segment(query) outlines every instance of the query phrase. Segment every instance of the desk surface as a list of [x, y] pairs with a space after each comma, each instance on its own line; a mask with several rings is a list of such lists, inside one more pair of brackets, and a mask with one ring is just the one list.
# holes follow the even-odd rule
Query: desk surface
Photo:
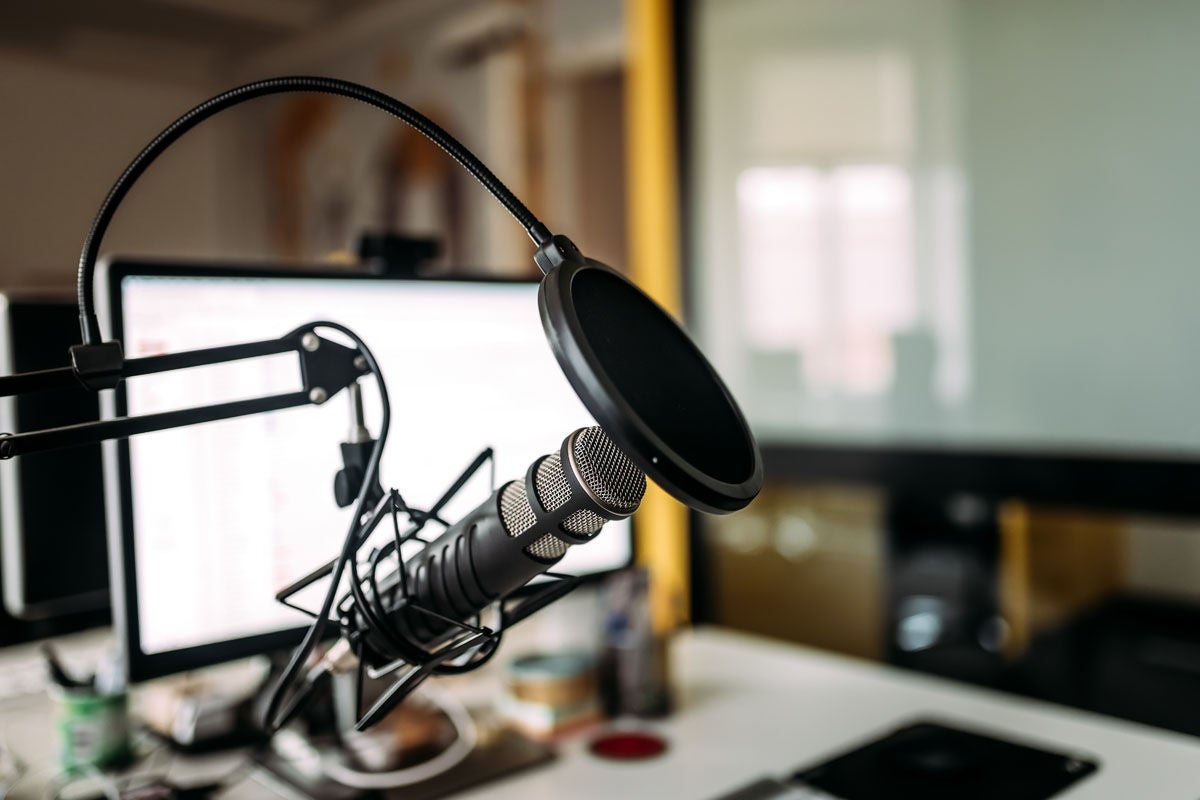
[[681, 635], [673, 651], [680, 701], [678, 714], [653, 727], [671, 742], [666, 756], [643, 764], [612, 764], [589, 756], [581, 743], [571, 743], [558, 762], [463, 796], [473, 798], [570, 797], [574, 798], [713, 797], [765, 774], [783, 776], [798, 767], [812, 764], [917, 717], [938, 717], [1064, 752], [1086, 754], [1101, 761], [1100, 771], [1061, 794], [1061, 798], [1166, 799], [1200, 797], [1200, 740], [1122, 721], [905, 672], [877, 664], [716, 629], [701, 629]]
[[[934, 717], [1065, 752], [1083, 754], [1102, 763], [1098, 772], [1062, 794], [1061, 798], [1194, 800], [1200, 793], [1200, 740], [1109, 718], [900, 671], [872, 663], [716, 629], [702, 629], [680, 634], [672, 652], [679, 700], [677, 712], [667, 720], [647, 725], [669, 739], [667, 755], [644, 763], [617, 764], [588, 755], [585, 738], [565, 743], [558, 761], [459, 796], [472, 799], [585, 798], [713, 797], [767, 774], [782, 776], [914, 719]], [[50, 731], [46, 703], [29, 701], [15, 708], [0, 704], [0, 735], [32, 764], [44, 761]], [[230, 793], [237, 800], [273, 796], [263, 783], [246, 782]]]

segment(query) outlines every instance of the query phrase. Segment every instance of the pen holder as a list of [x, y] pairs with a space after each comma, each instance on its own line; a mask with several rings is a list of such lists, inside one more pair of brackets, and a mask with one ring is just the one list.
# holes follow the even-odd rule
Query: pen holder
[[127, 693], [103, 694], [84, 688], [69, 688], [53, 685], [47, 688], [56, 713], [56, 727], [59, 738], [59, 756], [62, 769], [72, 771], [90, 767], [103, 769], [125, 765], [132, 759], [133, 752], [131, 740]]

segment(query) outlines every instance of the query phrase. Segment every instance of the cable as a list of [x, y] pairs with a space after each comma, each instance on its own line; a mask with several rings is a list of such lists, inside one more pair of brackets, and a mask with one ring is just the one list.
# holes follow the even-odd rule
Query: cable
[[101, 205], [84, 242], [80, 257], [77, 286], [82, 338], [85, 345], [99, 344], [102, 339], [94, 306], [92, 288], [96, 261], [104, 235], [118, 207], [130, 189], [150, 164], [178, 139], [201, 122], [228, 108], [258, 97], [284, 93], [303, 92], [325, 93], [350, 98], [384, 111], [401, 120], [436, 144], [469, 172], [516, 218], [536, 245], [541, 246], [552, 239], [551, 232], [481, 161], [456, 139], [427, 117], [406, 104], [381, 92], [356, 83], [332, 78], [309, 76], [287, 76], [257, 81], [223, 92], [193, 108], [160, 132], [133, 160], [118, 178]]
[[[363, 616], [371, 627], [387, 640], [390, 645], [399, 650], [403, 650], [403, 643], [397, 641], [389, 625], [385, 622], [386, 612], [368, 599], [362, 589], [362, 580], [358, 571], [357, 558], [351, 558], [348, 565], [350, 573], [349, 590], [357, 606], [358, 610]], [[404, 569], [402, 559], [399, 568]], [[374, 586], [374, 576], [372, 571], [372, 583]], [[393, 507], [390, 513], [396, 514]]]
[[[292, 689], [300, 672], [325, 630], [347, 560], [351, 558], [358, 544], [359, 530], [367, 504], [370, 490], [378, 476], [379, 465], [390, 427], [390, 402], [384, 378], [378, 363], [366, 343], [351, 330], [340, 324], [327, 321], [308, 323], [305, 328], [324, 327], [341, 332], [352, 340], [366, 361], [370, 372], [375, 376], [380, 395], [382, 414], [379, 435], [370, 455], [349, 528], [331, 575], [330, 582], [320, 611], [306, 632], [301, 644], [297, 647], [270, 695], [264, 716], [264, 726], [268, 733], [273, 733], [295, 714], [313, 687], [312, 683]], [[280, 710], [285, 695], [290, 693], [289, 702]]]
[[408, 786], [433, 778], [446, 772], [458, 765], [472, 752], [479, 739], [477, 726], [462, 702], [443, 690], [428, 685], [423, 689], [427, 698], [445, 714], [456, 730], [456, 738], [448, 747], [436, 756], [411, 767], [385, 772], [367, 772], [354, 769], [331, 757], [322, 758], [322, 768], [327, 776], [339, 783], [354, 788], [368, 790], [379, 790]]

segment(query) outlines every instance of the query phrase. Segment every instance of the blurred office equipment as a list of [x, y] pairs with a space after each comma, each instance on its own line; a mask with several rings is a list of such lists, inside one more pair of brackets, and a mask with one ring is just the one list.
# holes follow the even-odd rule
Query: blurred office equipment
[[[564, 433], [589, 418], [545, 348], [544, 336], [535, 312], [537, 283], [521, 281], [417, 280], [339, 273], [282, 273], [269, 270], [117, 262], [110, 268], [107, 283], [114, 328], [132, 356], [184, 350], [271, 335], [311, 319], [350, 319], [371, 344], [392, 384], [397, 415], [393, 446], [383, 459], [383, 477], [417, 507], [427, 507], [486, 444], [494, 447], [496, 475], [522, 473], [532, 458], [556, 448]], [[157, 433], [117, 444], [106, 465], [115, 488], [111, 533], [118, 565], [117, 621], [131, 679], [140, 680], [288, 646], [298, 641], [304, 616], [273, 601], [275, 592], [326, 559], [345, 522], [329, 487], [340, 465], [337, 443], [346, 439], [350, 417], [347, 406], [333, 402], [303, 414], [288, 412]], [[129, 381], [117, 400], [131, 413], [148, 413], [187, 402], [227, 400], [282, 390], [291, 370], [270, 361]], [[626, 566], [633, 556], [629, 522], [613, 523], [588, 547], [572, 549], [559, 568], [571, 574], [599, 574]], [[491, 490], [489, 475], [480, 473], [444, 512], [447, 519], [460, 518]], [[504, 386], [503, 392], [480, 391], [480, 386]]]
[[[1043, 751], [1077, 755], [1099, 764], [1099, 769], [1062, 795], [1062, 799], [1117, 800], [1139, 797], [1187, 800], [1200, 780], [1200, 743], [1188, 736], [954, 683], [853, 658], [724, 630], [700, 628], [679, 633], [674, 653], [680, 702], [677, 712], [652, 727], [669, 745], [658, 757], [626, 765], [596, 758], [580, 743], [565, 743], [558, 758], [542, 767], [487, 786], [462, 790], [462, 800], [518, 800], [531, 797], [611, 798], [676, 797], [714, 798], [726, 795], [761, 774], [780, 778], [876, 739], [915, 719], [930, 719], [973, 731], [985, 726], [993, 737], [1031, 745]], [[33, 769], [52, 757], [52, 731], [43, 705], [0, 705], [0, 735], [7, 735], [16, 755]], [[224, 796], [255, 798], [295, 798], [294, 790], [252, 770]], [[9, 800], [32, 800], [43, 796], [35, 775], [17, 785]], [[171, 775], [182, 779], [187, 758], [172, 759]], [[231, 767], [223, 766], [216, 776], [228, 774]]]
[[605, 713], [610, 717], [628, 716], [661, 717], [670, 712], [673, 700], [671, 682], [669, 639], [654, 630], [649, 599], [650, 572], [642, 566], [613, 577], [606, 588], [604, 599], [605, 611], [603, 645], [599, 667], [599, 681]]
[[[721, 599], [754, 590], [752, 563], [780, 572], [780, 593], [812, 601], [797, 585], [822, 580], [815, 564], [830, 564], [880, 586], [877, 612], [849, 616], [851, 590], [828, 587], [832, 617], [853, 621], [856, 636], [838, 631], [837, 640], [894, 662], [1200, 733], [1200, 726], [1162, 710], [1200, 702], [1200, 676], [1153, 654], [1191, 652], [1200, 644], [1198, 592], [1146, 601], [1122, 569], [1142, 548], [1136, 530], [1100, 519], [1096, 511], [1200, 517], [1200, 375], [1188, 345], [1200, 332], [1191, 299], [1199, 294], [1193, 213], [1200, 176], [1189, 133], [1199, 121], [1190, 80], [1200, 59], [1186, 32], [1200, 28], [1200, 8], [1191, 3], [977, 2], [955, 0], [851, 3], [701, 0], [683, 5], [681, 74], [691, 321], [761, 438], [775, 497], [750, 519], [712, 521], [702, 568], [742, 582], [718, 586], [710, 619], [730, 619]], [[871, 493], [855, 523], [869, 546], [847, 555], [839, 494]], [[1062, 508], [1090, 512], [1072, 522]], [[1200, 553], [1198, 537], [1181, 551]]]
[[549, 740], [598, 722], [601, 714], [597, 689], [597, 666], [593, 655], [583, 651], [566, 651], [551, 653], [529, 653], [516, 658], [508, 665], [505, 692], [498, 704], [498, 709], [508, 723], [535, 739]]
[[1000, 679], [1004, 670], [1003, 651], [1010, 633], [1002, 612], [999, 580], [1000, 539], [997, 529], [998, 512], [993, 502], [965, 492], [954, 495], [935, 492], [931, 498], [917, 492], [894, 495], [888, 502], [884, 527], [888, 533], [886, 615], [887, 659], [893, 663], [992, 685]]
[[[104, 499], [99, 445], [74, 450], [37, 454], [27, 460], [0, 462], [0, 582], [6, 614], [0, 612], [0, 642], [7, 644], [104, 624], [108, 618], [109, 595], [104, 526]], [[25, 290], [0, 295], [0, 370], [2, 374], [59, 367], [67, 347], [76, 342], [77, 307], [71, 294]], [[40, 395], [0, 398], [0, 431], [15, 432], [99, 419], [98, 398], [86, 392], [65, 390]]]

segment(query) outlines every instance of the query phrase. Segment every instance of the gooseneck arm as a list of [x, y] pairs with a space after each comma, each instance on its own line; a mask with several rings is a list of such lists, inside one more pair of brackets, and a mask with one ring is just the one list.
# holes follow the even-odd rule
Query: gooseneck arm
[[297, 92], [329, 94], [349, 98], [379, 109], [399, 119], [435, 143], [476, 178], [519, 222], [538, 248], [551, 241], [552, 234], [522, 202], [474, 155], [456, 139], [431, 120], [410, 106], [388, 95], [360, 84], [333, 78], [309, 76], [289, 76], [260, 80], [231, 89], [213, 97], [190, 110], [161, 131], [133, 160], [113, 185], [98, 211], [82, 248], [79, 263], [77, 287], [82, 341], [85, 346], [100, 345], [102, 338], [94, 306], [92, 287], [96, 263], [104, 235], [118, 207], [128, 192], [151, 163], [189, 130], [226, 109], [263, 96]]

